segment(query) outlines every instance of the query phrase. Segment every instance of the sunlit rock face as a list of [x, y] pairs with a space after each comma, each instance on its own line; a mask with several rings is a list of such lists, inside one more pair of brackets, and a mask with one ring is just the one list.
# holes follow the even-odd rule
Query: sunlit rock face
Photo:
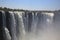
[[59, 32], [60, 28], [60, 17], [59, 19], [60, 15], [60, 12], [56, 13], [55, 11], [55, 13], [41, 12], [23, 12], [13, 11], [15, 12], [11, 11], [8, 12], [4, 11], [0, 11], [0, 20], [1, 18], [0, 23], [0, 32], [1, 30], [0, 35], [0, 40], [60, 40], [59, 36], [60, 38], [60, 30]]

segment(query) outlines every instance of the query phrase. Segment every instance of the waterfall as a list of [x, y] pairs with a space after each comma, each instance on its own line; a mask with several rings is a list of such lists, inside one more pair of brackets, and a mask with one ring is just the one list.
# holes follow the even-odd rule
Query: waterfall
[[[24, 12], [20, 11], [22, 12], [14, 11], [15, 12], [11, 11], [6, 12], [8, 11], [0, 11], [0, 40], [59, 40], [60, 38], [59, 39], [60, 35], [59, 33], [60, 33], [59, 29], [60, 31], [60, 26], [59, 28], [60, 24], [59, 26], [60, 22], [60, 18], [57, 17], [60, 17], [59, 11], [58, 13], [55, 13], [51, 12], [53, 13], [43, 12]], [[57, 20], [58, 20], [58, 21], [57, 22]]]

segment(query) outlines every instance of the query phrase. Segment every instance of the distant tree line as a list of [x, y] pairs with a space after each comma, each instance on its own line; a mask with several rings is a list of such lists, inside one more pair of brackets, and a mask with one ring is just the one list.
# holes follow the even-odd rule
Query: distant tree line
[[[29, 10], [17, 9], [13, 9], [5, 7], [4, 8], [0, 7], [0, 10], [9, 11], [29, 11]], [[41, 11], [42, 12], [60, 12], [60, 10], [51, 11], [45, 10], [41, 10], [43, 11], [40, 10], [38, 11], [37, 12]], [[37, 11], [33, 11], [34, 12], [35, 12]]]
[[28, 10], [18, 9], [13, 9], [5, 7], [4, 8], [0, 7], [0, 10], [9, 11], [26, 11]]

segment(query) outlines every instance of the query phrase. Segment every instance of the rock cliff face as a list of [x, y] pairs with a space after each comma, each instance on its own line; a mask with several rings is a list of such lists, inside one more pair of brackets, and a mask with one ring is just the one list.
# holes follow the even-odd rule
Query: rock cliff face
[[60, 28], [60, 17], [59, 19], [60, 15], [60, 12], [46, 12], [40, 11], [42, 12], [32, 11], [19, 11], [21, 12], [16, 11], [12, 12], [13, 11], [0, 11], [0, 40], [60, 40], [59, 36], [60, 34], [60, 30], [59, 32]]

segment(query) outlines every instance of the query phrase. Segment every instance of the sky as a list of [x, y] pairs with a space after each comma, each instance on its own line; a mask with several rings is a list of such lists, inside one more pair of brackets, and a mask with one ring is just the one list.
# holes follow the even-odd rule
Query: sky
[[11, 8], [15, 9], [14, 8], [18, 9], [22, 9], [35, 10], [59, 10], [60, 8], [60, 0], [0, 0], [0, 7], [6, 7]]

